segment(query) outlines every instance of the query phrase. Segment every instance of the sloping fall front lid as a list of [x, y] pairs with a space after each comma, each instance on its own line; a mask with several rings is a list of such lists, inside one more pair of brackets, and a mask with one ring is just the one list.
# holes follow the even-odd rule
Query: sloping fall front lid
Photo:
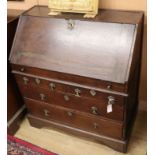
[[[65, 19], [57, 18], [46, 18], [33, 16], [29, 16], [23, 15], [20, 19], [10, 57], [11, 64], [16, 64], [39, 68], [54, 71], [87, 77], [91, 78], [120, 83], [125, 83], [128, 79], [132, 56], [134, 41], [136, 31], [136, 26], [132, 24], [109, 23], [80, 20], [77, 19], [72, 21], [69, 21]], [[67, 25], [71, 24], [68, 22], [72, 22], [72, 29]]]

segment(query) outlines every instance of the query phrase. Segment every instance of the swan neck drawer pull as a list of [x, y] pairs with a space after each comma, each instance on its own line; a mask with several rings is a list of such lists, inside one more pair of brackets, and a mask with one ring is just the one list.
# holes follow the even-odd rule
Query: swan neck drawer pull
[[80, 89], [76, 88], [75, 91], [75, 96], [80, 97], [81, 91]]
[[97, 115], [98, 115], [98, 108], [96, 107], [91, 107], [92, 113], [92, 114]]
[[54, 91], [56, 87], [54, 83], [50, 83], [49, 86], [52, 91]]
[[49, 111], [45, 109], [44, 110], [44, 114], [45, 116], [49, 116]]
[[90, 94], [93, 96], [96, 96], [96, 91], [94, 90], [90, 90]]
[[38, 84], [39, 85], [41, 81], [39, 80], [41, 79], [36, 78], [35, 80], [36, 84]]
[[29, 81], [30, 80], [26, 77], [23, 77], [24, 84], [27, 85]]

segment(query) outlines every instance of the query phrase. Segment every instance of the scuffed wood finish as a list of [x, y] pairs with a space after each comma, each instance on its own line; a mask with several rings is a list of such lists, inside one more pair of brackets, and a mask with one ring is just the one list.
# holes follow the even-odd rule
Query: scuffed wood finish
[[[143, 14], [142, 12], [130, 11], [101, 10], [95, 19], [83, 19], [81, 14], [63, 14], [59, 16], [50, 17], [47, 15], [49, 11], [48, 7], [36, 6], [24, 13], [21, 17], [12, 49], [10, 60], [12, 67], [12, 72], [15, 77], [22, 95], [29, 111], [28, 117], [31, 125], [40, 128], [53, 126], [72, 133], [78, 135], [91, 138], [101, 142], [121, 152], [126, 152], [128, 142], [136, 114], [138, 103], [138, 94], [140, 67]], [[68, 29], [68, 22], [75, 22], [73, 29]], [[106, 108], [112, 103], [112, 111], [108, 113]]]
[[[40, 81], [40, 84], [35, 83], [35, 80], [25, 76], [20, 77], [16, 74], [16, 79], [18, 83], [18, 85], [23, 96], [29, 98], [34, 99], [40, 101], [47, 102], [51, 104], [70, 108], [75, 109], [79, 111], [86, 112], [93, 115], [102, 116], [112, 119], [122, 121], [124, 120], [124, 102], [125, 98], [121, 96], [106, 93], [96, 92], [97, 93], [94, 97], [90, 94], [90, 90], [86, 88], [85, 93], [81, 88], [77, 88], [80, 89], [81, 90], [80, 97], [77, 97], [74, 91], [76, 87], [66, 86], [66, 88], [71, 88], [68, 90], [72, 90], [73, 91], [69, 93], [67, 89], [61, 89], [61, 85], [56, 83], [55, 88], [53, 91], [49, 86], [50, 82], [49, 81], [47, 87], [44, 88], [40, 85], [48, 81]], [[109, 113], [107, 113], [108, 98], [110, 96], [114, 97], [115, 101], [114, 105], [113, 106], [113, 112]], [[23, 79], [23, 77], [24, 77], [28, 78], [29, 82], [25, 86]], [[96, 110], [94, 114], [92, 108], [95, 107]]]
[[[11, 56], [11, 63], [16, 64], [20, 64], [28, 66], [50, 70], [65, 73], [87, 77], [101, 80], [115, 82], [124, 84], [128, 79], [129, 74], [128, 72], [131, 60], [132, 50], [132, 44], [134, 43], [135, 33], [135, 25], [127, 24], [96, 22], [82, 21], [73, 19], [75, 23], [75, 27], [71, 30], [67, 28], [68, 26], [68, 21], [64, 19], [45, 18], [40, 21], [39, 17], [22, 16], [24, 17], [20, 19], [20, 26], [17, 33], [12, 52], [15, 54]], [[37, 25], [37, 28], [34, 28], [34, 25]]]
[[89, 115], [89, 114], [86, 115], [75, 110], [70, 109], [66, 108], [59, 107], [51, 105], [50, 106], [46, 103], [36, 101], [31, 99], [31, 100], [26, 98], [25, 100], [25, 104], [26, 103], [30, 113], [31, 114], [38, 117], [49, 120], [64, 124], [64, 125], [68, 125], [72, 127], [76, 128], [101, 135], [109, 136], [115, 138], [122, 139], [122, 129], [123, 125], [121, 123], [104, 119], [102, 119], [98, 117]]

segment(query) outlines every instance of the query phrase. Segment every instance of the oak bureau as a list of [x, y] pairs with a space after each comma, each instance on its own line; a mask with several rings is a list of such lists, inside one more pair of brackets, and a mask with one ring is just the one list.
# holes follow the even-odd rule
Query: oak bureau
[[138, 105], [138, 93], [141, 58], [141, 47], [143, 27], [143, 12], [131, 11], [100, 10], [97, 16], [93, 19], [84, 19], [83, 15], [77, 14], [66, 13], [56, 16], [48, 16], [49, 9], [45, 6], [35, 6], [20, 16], [20, 17], [15, 37], [10, 56], [10, 61], [12, 68], [12, 72], [15, 77], [29, 113], [27, 116], [31, 125], [38, 128], [47, 127], [51, 127], [68, 133], [100, 142], [118, 151], [126, 152], [130, 134], [136, 114]]

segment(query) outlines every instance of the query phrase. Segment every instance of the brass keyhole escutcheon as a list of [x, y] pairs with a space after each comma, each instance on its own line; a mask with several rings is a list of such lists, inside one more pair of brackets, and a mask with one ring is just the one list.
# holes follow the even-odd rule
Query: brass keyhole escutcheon
[[64, 95], [64, 99], [65, 101], [69, 101], [69, 96], [68, 95]]
[[24, 84], [27, 85], [29, 81], [30, 80], [26, 77], [23, 77]]
[[112, 104], [110, 105], [114, 104], [115, 100], [116, 99], [112, 96], [108, 96], [108, 104]]
[[67, 112], [68, 116], [71, 116], [69, 117], [73, 116], [73, 112]]
[[68, 29], [72, 30], [73, 28], [74, 30], [75, 25], [75, 21], [70, 19], [69, 21], [68, 19]]
[[98, 115], [98, 108], [96, 107], [91, 107], [92, 113], [92, 114], [97, 115]]
[[45, 101], [46, 96], [44, 95], [46, 94], [41, 93], [40, 95], [40, 99], [43, 101]]
[[96, 123], [93, 124], [95, 130], [96, 129], [98, 128], [98, 124]]

